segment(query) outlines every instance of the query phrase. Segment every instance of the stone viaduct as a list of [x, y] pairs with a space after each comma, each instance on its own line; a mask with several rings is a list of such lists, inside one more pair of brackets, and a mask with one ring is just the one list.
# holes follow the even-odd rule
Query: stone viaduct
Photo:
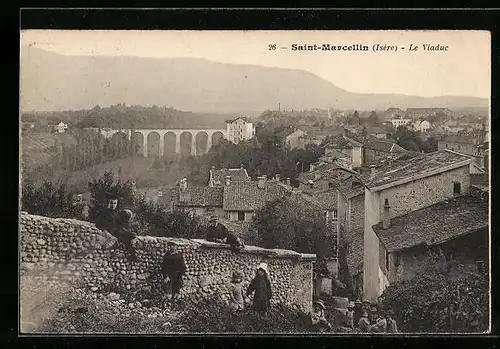
[[212, 145], [219, 143], [222, 139], [226, 138], [226, 129], [134, 129], [133, 135], [131, 129], [119, 129], [101, 129], [101, 134], [108, 138], [120, 133], [126, 134], [130, 140], [136, 144], [137, 152], [142, 152], [143, 156], [161, 157], [165, 154], [172, 153], [176, 153], [184, 155], [200, 155], [209, 151]]

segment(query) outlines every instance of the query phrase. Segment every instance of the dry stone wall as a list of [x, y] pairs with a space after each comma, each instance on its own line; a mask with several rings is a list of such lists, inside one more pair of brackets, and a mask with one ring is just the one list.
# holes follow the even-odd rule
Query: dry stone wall
[[303, 254], [286, 250], [270, 250], [248, 245], [240, 252], [232, 252], [227, 245], [198, 240], [152, 237], [146, 236], [137, 238], [134, 242], [138, 260], [134, 262], [127, 259], [126, 251], [121, 247], [113, 247], [116, 240], [113, 236], [96, 228], [94, 224], [70, 219], [50, 218], [22, 213], [20, 217], [21, 243], [21, 272], [40, 277], [49, 280], [60, 280], [77, 281], [90, 291], [95, 292], [135, 295], [142, 294], [142, 298], [162, 296], [162, 278], [160, 270], [161, 261], [166, 251], [179, 252], [184, 256], [187, 270], [180, 296], [195, 302], [201, 302], [210, 296], [219, 296], [224, 299], [228, 299], [230, 282], [233, 271], [239, 270], [243, 273], [245, 289], [255, 274], [255, 267], [262, 262], [268, 263], [273, 293], [272, 302], [300, 308], [304, 311], [310, 311], [313, 295], [312, 264], [316, 256], [312, 254]]

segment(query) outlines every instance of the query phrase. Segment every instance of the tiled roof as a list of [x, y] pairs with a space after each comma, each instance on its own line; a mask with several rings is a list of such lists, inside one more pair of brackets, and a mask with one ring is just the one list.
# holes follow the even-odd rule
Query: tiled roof
[[225, 122], [227, 123], [231, 123], [239, 119], [241, 119], [246, 122], [247, 122], [247, 118], [245, 117], [237, 117], [235, 118], [226, 120]]
[[255, 211], [263, 207], [268, 202], [286, 196], [290, 191], [279, 183], [268, 179], [265, 183], [264, 188], [258, 188], [258, 181], [239, 182], [233, 183], [229, 186], [224, 186], [223, 207], [224, 211]]
[[223, 207], [223, 187], [212, 187], [204, 186], [202, 187], [189, 187], [185, 189], [182, 196], [187, 199], [184, 201], [180, 201], [181, 193], [182, 190], [180, 188], [176, 188], [172, 189], [172, 203], [174, 206], [195, 207]]
[[249, 181], [251, 180], [245, 168], [238, 168], [236, 169], [222, 169], [210, 170], [210, 176], [213, 180], [215, 185], [224, 185], [226, 176], [231, 176], [231, 182]]
[[332, 139], [325, 147], [337, 149], [351, 149], [354, 147], [360, 147], [363, 145], [358, 142], [345, 136], [341, 135], [338, 135], [333, 138]]
[[450, 143], [454, 143], [469, 144], [478, 145], [481, 143], [478, 137], [459, 135], [451, 135], [443, 137], [441, 140], [438, 140], [443, 143], [449, 142]]
[[351, 176], [337, 184], [336, 187], [345, 197], [349, 199], [360, 195], [364, 194], [365, 188], [364, 184], [362, 182], [363, 177], [354, 175]]
[[306, 184], [310, 181], [317, 181], [321, 179], [327, 179], [332, 177], [332, 172], [339, 170], [348, 172], [352, 173], [353, 171], [344, 168], [334, 163], [324, 163], [315, 168], [314, 171], [307, 172], [305, 173], [301, 173], [297, 178], [299, 182]]
[[468, 196], [463, 196], [441, 202], [436, 204], [392, 219], [389, 229], [383, 229], [381, 222], [373, 227], [375, 232], [386, 248], [390, 252], [405, 249], [422, 244], [431, 245], [439, 244], [467, 234], [477, 230], [488, 227], [488, 201], [479, 198]]
[[332, 189], [327, 189], [329, 190], [320, 191], [312, 193], [304, 193], [302, 191], [299, 195], [305, 200], [318, 207], [326, 211], [332, 211], [337, 209], [337, 196], [336, 191]]
[[472, 161], [468, 156], [446, 150], [425, 154], [410, 152], [403, 154], [391, 162], [387, 162], [382, 166], [376, 169], [376, 174], [372, 177], [367, 175], [363, 179], [364, 184], [371, 189], [379, 186], [388, 184], [417, 175], [424, 175], [432, 171], [438, 170], [444, 167], [452, 165], [457, 165], [466, 161]]
[[352, 276], [357, 274], [358, 270], [362, 269], [364, 257], [364, 229], [357, 229], [359, 230], [351, 231], [346, 233], [346, 241], [349, 245], [349, 249], [352, 253], [347, 253], [347, 265], [349, 270], [349, 274]]
[[335, 149], [333, 149], [328, 151], [328, 156], [334, 158], [349, 158], [349, 155], [343, 153]]
[[367, 149], [375, 150], [390, 153], [398, 152], [402, 152], [406, 151], [405, 149], [398, 145], [396, 143], [389, 140], [385, 140], [380, 138], [372, 137], [368, 137], [364, 143], [363, 146]]

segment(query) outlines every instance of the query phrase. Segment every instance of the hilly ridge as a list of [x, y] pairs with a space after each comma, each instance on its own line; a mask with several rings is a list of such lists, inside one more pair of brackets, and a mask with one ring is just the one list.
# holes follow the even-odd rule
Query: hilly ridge
[[199, 112], [240, 113], [277, 108], [278, 102], [286, 109], [328, 108], [369, 110], [393, 107], [445, 107], [449, 108], [470, 107], [488, 107], [488, 100], [474, 97], [445, 96], [430, 98], [392, 94], [357, 94], [341, 89], [330, 82], [306, 71], [251, 65], [228, 64], [193, 58], [161, 58], [86, 56], [65, 56], [36, 48], [23, 46], [21, 53], [21, 111], [36, 110], [66, 110], [89, 109], [96, 105], [106, 106], [121, 103], [129, 105], [168, 105], [178, 109]]

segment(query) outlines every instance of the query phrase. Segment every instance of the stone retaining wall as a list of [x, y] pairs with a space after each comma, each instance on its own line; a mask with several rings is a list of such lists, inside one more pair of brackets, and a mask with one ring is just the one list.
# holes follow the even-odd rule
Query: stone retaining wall
[[244, 274], [244, 288], [248, 285], [255, 272], [256, 266], [261, 262], [268, 263], [273, 293], [272, 302], [298, 307], [304, 311], [310, 311], [313, 296], [312, 265], [316, 255], [283, 250], [270, 250], [248, 245], [243, 251], [236, 253], [231, 251], [227, 245], [198, 240], [152, 237], [146, 236], [137, 238], [134, 242], [138, 258], [137, 262], [128, 262], [124, 248], [112, 248], [115, 238], [109, 234], [97, 229], [94, 224], [70, 219], [52, 218], [30, 215], [23, 212], [20, 217], [21, 245], [21, 272], [39, 276], [45, 279], [79, 281], [92, 292], [115, 293], [132, 295], [144, 294], [143, 298], [152, 295], [162, 295], [160, 266], [163, 255], [168, 251], [180, 252], [184, 257], [187, 269], [182, 290], [180, 296], [196, 302], [202, 302], [204, 298], [216, 295], [228, 299], [229, 285], [233, 271], [238, 270]]

